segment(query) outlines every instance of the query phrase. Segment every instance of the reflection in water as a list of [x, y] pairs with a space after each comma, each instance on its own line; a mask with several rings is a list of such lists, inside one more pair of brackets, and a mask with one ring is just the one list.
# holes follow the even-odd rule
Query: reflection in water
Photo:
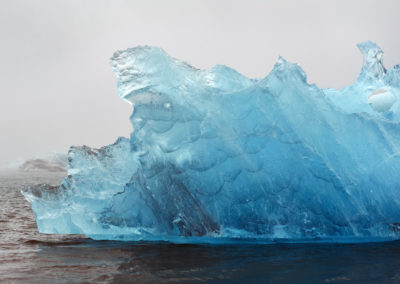
[[77, 281], [99, 281], [123, 283], [128, 283], [133, 281], [152, 282], [206, 281], [217, 282], [227, 280], [240, 283], [244, 281], [250, 282], [279, 283], [329, 282], [333, 283], [345, 281], [364, 281], [380, 283], [389, 282], [400, 283], [400, 243], [342, 245], [320, 244], [316, 245], [308, 244], [256, 245], [215, 246], [205, 245], [170, 245], [172, 244], [103, 242], [84, 240], [79, 245], [74, 240], [70, 246], [67, 241], [61, 245], [44, 243], [37, 244], [37, 251], [35, 258], [41, 261], [41, 269], [52, 269], [47, 275], [51, 280], [63, 275]]
[[30, 205], [24, 200], [18, 189], [23, 184], [47, 182], [58, 183], [61, 177], [50, 174], [36, 174], [0, 175], [0, 282], [43, 283], [79, 283], [83, 282], [112, 283], [204, 282], [263, 283], [349, 283], [357, 282], [380, 283], [400, 283], [400, 242], [368, 244], [295, 244], [245, 245], [174, 245], [166, 243], [148, 243], [105, 241], [94, 241], [78, 235], [65, 236], [61, 235], [43, 235], [37, 233]]

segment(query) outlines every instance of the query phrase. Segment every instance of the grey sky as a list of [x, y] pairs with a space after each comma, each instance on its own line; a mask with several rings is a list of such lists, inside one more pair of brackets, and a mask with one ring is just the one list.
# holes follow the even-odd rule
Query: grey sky
[[290, 61], [299, 63], [307, 73], [309, 82], [316, 83], [321, 87], [342, 87], [354, 81], [360, 71], [362, 59], [355, 45], [360, 41], [369, 40], [375, 41], [385, 52], [384, 62], [388, 68], [400, 62], [400, 16], [400, 1], [378, 0], [292, 1], [220, 0], [129, 1], [119, 0], [66, 1], [52, 0], [33, 1], [2, 0], [0, 14], [0, 166], [10, 161], [51, 152], [67, 152], [70, 145], [87, 145], [97, 147], [111, 143], [119, 136], [128, 136], [131, 130], [128, 118], [132, 107], [118, 98], [116, 80], [109, 65], [109, 59], [114, 51], [143, 44], [160, 46], [173, 56], [186, 61], [199, 68], [209, 68], [218, 63], [227, 65], [250, 77], [263, 77], [268, 74], [280, 54]]

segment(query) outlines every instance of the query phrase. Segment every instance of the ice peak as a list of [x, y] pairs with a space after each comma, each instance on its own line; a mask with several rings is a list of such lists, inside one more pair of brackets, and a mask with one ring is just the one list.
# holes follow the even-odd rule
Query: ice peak
[[268, 82], [272, 80], [272, 81], [276, 80], [272, 78], [275, 78], [281, 81], [289, 81], [293, 82], [296, 81], [300, 81], [304, 83], [307, 83], [307, 77], [303, 69], [298, 64], [290, 62], [285, 59], [281, 56], [280, 55], [272, 70], [261, 82], [264, 83], [262, 82], [269, 84]]
[[287, 62], [287, 60], [281, 56], [279, 56], [277, 61], [276, 65], [281, 65]]
[[378, 45], [371, 41], [367, 41], [357, 44], [357, 45], [363, 55], [364, 60], [362, 69], [360, 77], [365, 77], [369, 79], [381, 79], [386, 75], [386, 70], [383, 64], [383, 52]]
[[114, 53], [111, 59], [111, 66], [118, 79], [118, 90], [121, 98], [132, 103], [136, 101], [136, 96], [145, 93], [165, 93], [169, 90], [179, 88], [179, 86], [184, 85], [186, 81], [190, 81], [190, 75], [197, 70], [185, 62], [171, 57], [161, 48], [150, 46], [139, 46], [134, 48], [130, 48], [123, 51], [118, 51]]

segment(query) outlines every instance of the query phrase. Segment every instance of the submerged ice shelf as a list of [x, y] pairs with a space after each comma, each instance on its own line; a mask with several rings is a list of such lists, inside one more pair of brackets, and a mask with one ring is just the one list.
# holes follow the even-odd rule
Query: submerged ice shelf
[[145, 46], [116, 52], [111, 59], [112, 67], [118, 79], [118, 86], [120, 97], [133, 105], [133, 113], [130, 119], [134, 129], [130, 138], [120, 138], [113, 144], [97, 150], [85, 146], [71, 148], [68, 155], [68, 175], [59, 187], [44, 185], [23, 189], [23, 194], [32, 204], [39, 231], [43, 233], [84, 234], [95, 239], [126, 240], [164, 240], [180, 242], [222, 242], [230, 239], [249, 240], [266, 240], [281, 239], [296, 241], [312, 240], [343, 241], [400, 239], [400, 64], [387, 71], [382, 65], [382, 50], [373, 42], [365, 42], [358, 45], [364, 57], [362, 71], [354, 84], [340, 90], [329, 89], [323, 90], [307, 83], [304, 71], [297, 65], [280, 58], [268, 76], [262, 79], [248, 79], [229, 67], [218, 65], [209, 70], [200, 70], [169, 56], [160, 48]]

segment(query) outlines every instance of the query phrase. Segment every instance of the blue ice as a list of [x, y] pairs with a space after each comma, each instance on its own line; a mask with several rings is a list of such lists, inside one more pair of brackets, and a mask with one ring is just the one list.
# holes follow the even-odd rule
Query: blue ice
[[340, 90], [319, 88], [315, 85], [307, 83], [305, 72], [297, 65], [280, 58], [270, 73], [264, 79], [249, 79], [227, 66], [218, 65], [208, 70], [200, 70], [169, 56], [159, 47], [142, 46], [116, 52], [111, 59], [112, 68], [118, 79], [118, 88], [121, 98], [134, 106], [131, 120], [133, 131], [130, 138], [120, 138], [113, 144], [96, 150], [86, 146], [70, 148], [69, 155], [68, 175], [58, 188], [43, 185], [24, 189], [23, 193], [32, 204], [40, 233], [84, 234], [94, 239], [121, 240], [163, 240], [176, 242], [283, 241], [325, 241], [342, 242], [400, 239], [400, 64], [387, 71], [382, 62], [383, 51], [373, 42], [365, 42], [358, 45], [364, 57], [361, 73], [355, 83]]

